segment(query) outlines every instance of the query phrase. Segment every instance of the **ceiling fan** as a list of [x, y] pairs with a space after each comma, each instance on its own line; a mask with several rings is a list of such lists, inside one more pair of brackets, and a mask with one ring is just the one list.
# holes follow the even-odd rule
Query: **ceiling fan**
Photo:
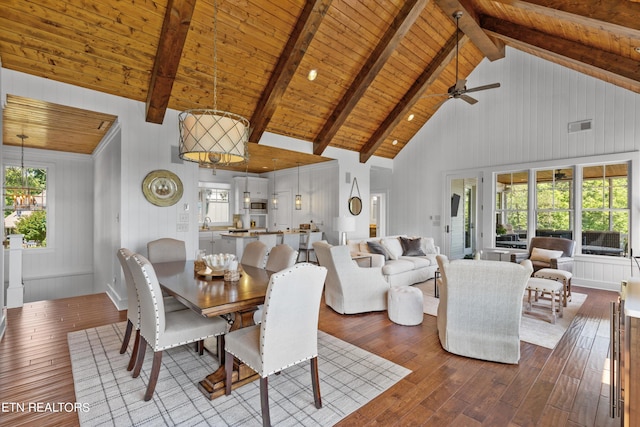
[[447, 100], [452, 98], [456, 99], [460, 98], [472, 105], [478, 102], [475, 98], [467, 95], [467, 93], [475, 92], [493, 88], [500, 87], [500, 83], [496, 83], [480, 86], [473, 88], [466, 88], [466, 79], [459, 79], [458, 76], [459, 52], [459, 19], [463, 16], [463, 11], [456, 11], [453, 15], [456, 21], [456, 83], [452, 86], [448, 88], [448, 92], [443, 94], [427, 95], [430, 96], [447, 96], [437, 107]]

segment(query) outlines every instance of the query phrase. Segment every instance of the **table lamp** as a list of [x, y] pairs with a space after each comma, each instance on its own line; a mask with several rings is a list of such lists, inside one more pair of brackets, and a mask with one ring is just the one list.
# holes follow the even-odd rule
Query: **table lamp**
[[338, 217], [335, 217], [333, 223], [334, 229], [339, 232], [339, 245], [346, 245], [347, 237], [347, 232], [355, 231], [356, 222], [355, 217], [351, 216], [342, 216]]

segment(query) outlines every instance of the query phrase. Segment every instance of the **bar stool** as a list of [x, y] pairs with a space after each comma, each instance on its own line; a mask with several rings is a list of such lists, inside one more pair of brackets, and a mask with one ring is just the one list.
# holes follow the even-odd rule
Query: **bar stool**
[[[312, 244], [315, 242], [322, 240], [322, 231], [313, 232], [301, 234], [299, 252], [297, 262], [300, 262], [300, 256], [304, 251], [305, 255], [305, 262], [312, 262], [317, 263], [317, 261], [309, 261], [310, 257], [310, 252], [314, 252]], [[315, 258], [315, 252], [314, 255]]]

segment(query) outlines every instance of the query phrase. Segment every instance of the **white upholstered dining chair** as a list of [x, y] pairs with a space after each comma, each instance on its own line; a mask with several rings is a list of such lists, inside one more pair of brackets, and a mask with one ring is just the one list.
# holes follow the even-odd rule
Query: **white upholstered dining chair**
[[243, 254], [240, 263], [244, 265], [260, 268], [264, 268], [268, 249], [267, 245], [261, 241], [252, 241], [245, 246]]
[[150, 400], [154, 392], [159, 374], [163, 350], [203, 340], [209, 337], [218, 337], [219, 355], [223, 344], [224, 335], [227, 330], [227, 323], [221, 318], [216, 316], [211, 318], [204, 317], [191, 310], [184, 310], [169, 312], [165, 311], [159, 283], [153, 267], [149, 261], [140, 254], [132, 254], [127, 261], [137, 290], [140, 303], [140, 342], [133, 374], [134, 379], [139, 376], [143, 363], [147, 345], [151, 347], [154, 352], [153, 363], [144, 397], [145, 402]]
[[[128, 346], [132, 332], [136, 331], [133, 348], [127, 370], [130, 371], [133, 369], [139, 345], [140, 337], [140, 310], [139, 299], [131, 271], [127, 261], [133, 252], [126, 248], [122, 248], [117, 251], [117, 256], [123, 271], [127, 293], [127, 316], [128, 320], [120, 351], [120, 354], [124, 354]], [[165, 312], [182, 310], [186, 310], [187, 307], [171, 296], [165, 296], [163, 301]]]
[[186, 261], [186, 247], [184, 241], [171, 238], [161, 238], [147, 243], [148, 260], [153, 263], [176, 261]]
[[292, 266], [296, 263], [298, 252], [286, 244], [280, 244], [272, 248], [268, 255], [266, 265], [266, 270], [276, 272]]
[[231, 392], [231, 381], [235, 357], [259, 374], [263, 425], [270, 426], [268, 391], [268, 376], [310, 359], [311, 371], [311, 381], [316, 409], [322, 407], [318, 374], [318, 348], [317, 341], [319, 306], [326, 273], [326, 268], [306, 263], [300, 263], [272, 275], [265, 296], [264, 312], [261, 324], [239, 329], [231, 332], [225, 337], [225, 367], [226, 373], [225, 392], [228, 396]]
[[[296, 263], [298, 252], [294, 250], [287, 244], [282, 244], [276, 246], [269, 252], [266, 265], [266, 270], [273, 272], [277, 272], [291, 267]], [[261, 321], [263, 312], [263, 305], [259, 305], [257, 311], [253, 313], [254, 323], [258, 325]]]

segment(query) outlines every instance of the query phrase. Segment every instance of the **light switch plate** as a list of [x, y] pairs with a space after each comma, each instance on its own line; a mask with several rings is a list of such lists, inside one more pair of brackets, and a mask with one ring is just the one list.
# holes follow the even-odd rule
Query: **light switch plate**
[[188, 232], [189, 230], [189, 224], [187, 223], [178, 223], [177, 226], [177, 232]]
[[189, 214], [187, 213], [180, 213], [178, 217], [178, 222], [181, 223], [188, 223], [189, 221]]

